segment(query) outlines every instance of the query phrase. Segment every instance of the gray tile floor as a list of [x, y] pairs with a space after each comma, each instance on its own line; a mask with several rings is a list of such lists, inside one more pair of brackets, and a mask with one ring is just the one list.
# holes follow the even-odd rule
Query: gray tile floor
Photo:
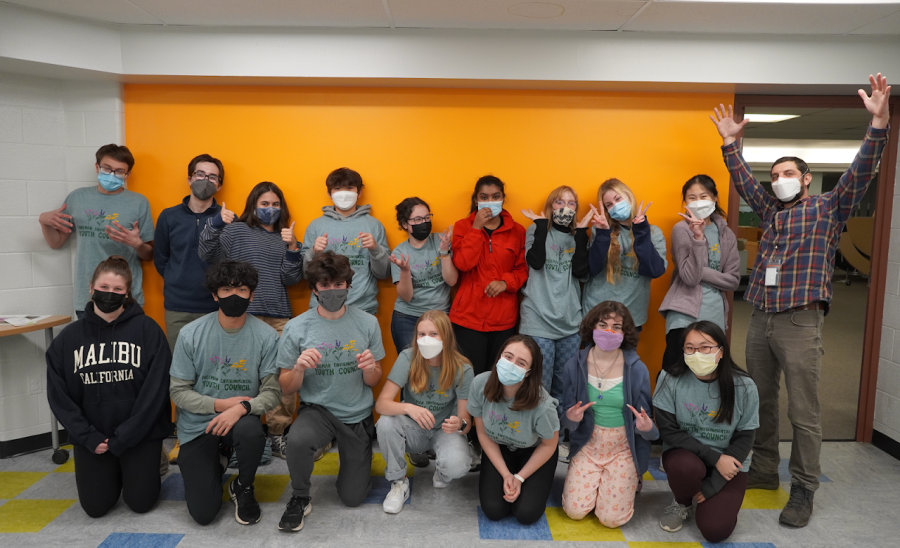
[[[354, 509], [343, 508], [336, 495], [333, 476], [313, 476], [313, 510], [302, 532], [292, 535], [277, 532], [277, 522], [290, 495], [289, 487], [281, 491], [279, 501], [262, 503], [263, 520], [250, 528], [237, 524], [232, 517], [233, 505], [225, 503], [219, 518], [206, 528], [193, 523], [182, 501], [162, 501], [149, 514], [135, 515], [120, 502], [105, 518], [89, 519], [76, 502], [37, 533], [0, 533], [0, 546], [23, 548], [34, 546], [97, 547], [112, 533], [181, 533], [179, 547], [271, 546], [346, 546], [393, 547], [422, 545], [511, 547], [585, 545], [573, 541], [482, 540], [477, 514], [477, 474], [471, 474], [443, 490], [435, 490], [430, 483], [433, 467], [416, 470], [410, 504], [398, 515], [386, 515], [378, 504], [366, 504]], [[836, 442], [823, 445], [822, 471], [832, 482], [823, 483], [816, 496], [814, 517], [808, 528], [794, 529], [778, 525], [778, 509], [742, 509], [736, 530], [729, 540], [737, 548], [766, 547], [896, 547], [900, 542], [900, 523], [894, 510], [900, 503], [900, 462], [867, 444]], [[696, 548], [704, 541], [691, 521], [681, 532], [671, 534], [661, 530], [656, 522], [663, 508], [672, 501], [666, 481], [645, 481], [632, 521], [621, 528], [626, 542], [603, 542], [603, 547], [663, 548], [667, 545]], [[50, 473], [17, 495], [14, 500], [76, 500], [74, 473]], [[0, 472], [52, 472], [58, 468], [51, 462], [49, 450], [0, 461]], [[278, 459], [259, 470], [260, 474], [287, 475], [286, 462]], [[549, 524], [554, 538], [570, 538], [559, 524]], [[564, 464], [557, 469], [559, 479], [565, 476]], [[790, 446], [782, 444], [782, 455], [786, 457]], [[6, 502], [0, 499], [0, 517]], [[177, 465], [168, 474], [178, 473]]]

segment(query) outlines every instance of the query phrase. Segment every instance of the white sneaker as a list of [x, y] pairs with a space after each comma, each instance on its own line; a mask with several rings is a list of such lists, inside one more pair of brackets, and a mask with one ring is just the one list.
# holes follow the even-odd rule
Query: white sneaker
[[442, 489], [449, 487], [449, 481], [444, 481], [440, 472], [436, 470], [433, 476], [433, 485], [435, 488]]
[[481, 452], [476, 450], [472, 442], [469, 442], [469, 453], [471, 461], [470, 467], [470, 471], [476, 471], [480, 470], [481, 462], [482, 457]]
[[396, 514], [400, 512], [404, 505], [405, 501], [409, 498], [410, 490], [408, 478], [404, 477], [403, 479], [392, 482], [392, 486], [383, 503], [383, 508], [386, 513]]
[[568, 464], [570, 461], [569, 454], [570, 456], [570, 448], [569, 443], [565, 442], [559, 444], [558, 449], [559, 450], [558, 454], [558, 458], [559, 462]]

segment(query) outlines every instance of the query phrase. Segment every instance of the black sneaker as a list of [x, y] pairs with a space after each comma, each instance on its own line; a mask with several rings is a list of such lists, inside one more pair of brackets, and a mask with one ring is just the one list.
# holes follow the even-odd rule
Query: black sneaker
[[809, 490], [798, 484], [792, 484], [789, 500], [780, 515], [779, 522], [795, 527], [805, 527], [809, 522], [813, 509], [813, 503], [814, 491]]
[[261, 515], [260, 505], [255, 498], [253, 485], [244, 487], [239, 483], [239, 479], [235, 478], [229, 486], [229, 494], [231, 499], [235, 505], [235, 518], [237, 522], [243, 525], [255, 524], [260, 521]]
[[311, 510], [311, 501], [310, 497], [306, 497], [292, 496], [280, 521], [278, 526], [279, 530], [289, 532], [298, 532], [304, 527], [304, 517], [310, 514]]
[[410, 463], [415, 467], [421, 468], [429, 466], [429, 458], [427, 453], [407, 453], [406, 455]]

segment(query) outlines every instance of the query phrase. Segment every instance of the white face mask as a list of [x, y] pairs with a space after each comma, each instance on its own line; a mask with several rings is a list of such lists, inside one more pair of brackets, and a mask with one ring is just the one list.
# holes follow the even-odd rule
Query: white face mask
[[772, 183], [773, 192], [780, 201], [785, 202], [793, 201], [801, 193], [801, 181], [797, 178], [779, 178], [778, 180]]
[[703, 354], [699, 352], [690, 355], [684, 354], [685, 363], [694, 374], [699, 377], [704, 377], [709, 375], [716, 370], [718, 362], [717, 358], [719, 351], [712, 354]]
[[358, 197], [358, 193], [350, 191], [337, 191], [332, 194], [332, 199], [335, 206], [342, 210], [347, 210], [352, 208], [356, 204]]
[[417, 339], [417, 344], [419, 351], [425, 359], [429, 359], [433, 358], [440, 354], [442, 351], [443, 346], [442, 341], [429, 336], [424, 336]]
[[705, 219], [711, 215], [716, 209], [716, 202], [708, 200], [698, 200], [687, 204], [687, 208], [693, 213], [693, 215], [699, 219]]

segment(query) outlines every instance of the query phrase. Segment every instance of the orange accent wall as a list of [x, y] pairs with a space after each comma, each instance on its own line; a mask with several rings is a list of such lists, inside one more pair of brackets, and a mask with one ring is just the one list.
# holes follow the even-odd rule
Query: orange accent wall
[[[631, 186], [638, 200], [653, 201], [647, 217], [668, 236], [681, 208], [680, 186], [691, 176], [704, 172], [718, 181], [721, 203], [727, 204], [728, 176], [719, 151], [721, 141], [707, 116], [714, 105], [733, 103], [733, 95], [498, 90], [125, 85], [126, 142], [137, 159], [128, 187], [148, 197], [154, 217], [189, 194], [186, 165], [195, 154], [208, 153], [223, 160], [227, 179], [217, 198], [240, 215], [250, 188], [262, 180], [273, 181], [284, 190], [299, 239], [322, 206], [331, 204], [323, 183], [328, 172], [344, 165], [360, 172], [366, 184], [359, 203], [372, 205], [373, 215], [385, 225], [391, 249], [405, 238], [396, 225], [394, 206], [407, 196], [418, 196], [431, 204], [435, 230], [442, 230], [467, 214], [475, 180], [488, 172], [507, 182], [507, 209], [526, 228], [530, 222], [519, 213], [522, 208], [541, 209], [550, 190], [564, 183], [579, 191], [579, 217], [587, 211], [600, 183], [613, 176]], [[655, 379], [665, 346], [663, 318], [656, 311], [668, 287], [672, 268], [670, 251], [668, 275], [652, 282], [651, 309], [638, 351]], [[389, 326], [396, 292], [390, 280], [380, 281], [379, 316], [387, 356], [384, 361], [385, 376], [395, 357]], [[164, 327], [162, 281], [151, 262], [143, 263], [147, 313]], [[295, 315], [306, 310], [310, 291], [305, 281], [288, 289]]]

